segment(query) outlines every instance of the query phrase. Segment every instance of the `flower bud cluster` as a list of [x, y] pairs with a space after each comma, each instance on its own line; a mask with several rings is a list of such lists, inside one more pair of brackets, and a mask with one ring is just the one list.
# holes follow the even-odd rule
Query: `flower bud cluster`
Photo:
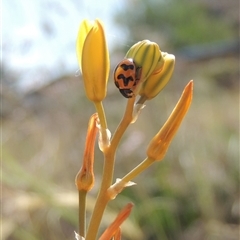
[[136, 87], [135, 94], [138, 94], [142, 97], [140, 102], [144, 102], [153, 98], [163, 89], [170, 79], [172, 75], [174, 67], [175, 61], [175, 56], [171, 54], [165, 53], [167, 52], [162, 52], [157, 44], [148, 40], [144, 40], [135, 44], [130, 48], [125, 57], [128, 58], [132, 58], [135, 63], [137, 67], [142, 67], [141, 78], [139, 83], [139, 87]]

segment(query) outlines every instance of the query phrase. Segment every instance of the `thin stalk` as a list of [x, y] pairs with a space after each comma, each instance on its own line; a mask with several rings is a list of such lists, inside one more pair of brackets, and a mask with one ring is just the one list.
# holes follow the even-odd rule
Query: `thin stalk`
[[82, 190], [80, 190], [79, 193], [79, 235], [83, 237], [85, 237], [86, 227], [86, 198], [87, 192]]
[[104, 211], [109, 200], [110, 200], [107, 194], [107, 190], [111, 184], [112, 183], [112, 179], [114, 166], [114, 156], [110, 154], [105, 155], [105, 156], [103, 172], [103, 176], [101, 186], [99, 192], [94, 209], [92, 215], [86, 237], [86, 240], [94, 240], [96, 239], [99, 227]]
[[154, 160], [150, 158], [148, 158], [148, 157], [144, 160], [137, 166], [122, 178], [121, 181], [126, 182], [126, 183], [132, 180], [133, 179], [145, 170], [153, 163], [154, 163]]
[[95, 107], [97, 111], [99, 120], [102, 128], [105, 129], [107, 129], [107, 123], [105, 115], [105, 112], [101, 101], [99, 102], [94, 102]]
[[111, 145], [111, 149], [114, 151], [116, 151], [116, 149], [122, 137], [122, 136], [131, 122], [132, 120], [133, 114], [133, 110], [135, 99], [135, 97], [131, 97], [133, 98], [129, 98], [124, 115], [112, 138]]
[[144, 104], [147, 100], [148, 99], [144, 96], [141, 96], [137, 102], [137, 104]]
[[129, 99], [127, 105], [124, 116], [119, 125], [112, 139], [111, 144], [108, 149], [104, 152], [104, 159], [103, 176], [101, 186], [99, 192], [93, 212], [89, 225], [88, 232], [87, 230], [86, 240], [94, 240], [96, 239], [100, 223], [105, 209], [107, 204], [110, 199], [107, 193], [107, 189], [111, 186], [113, 177], [115, 157], [115, 153], [120, 140], [127, 127], [128, 127], [131, 122], [132, 118], [133, 107], [135, 99], [134, 97]]

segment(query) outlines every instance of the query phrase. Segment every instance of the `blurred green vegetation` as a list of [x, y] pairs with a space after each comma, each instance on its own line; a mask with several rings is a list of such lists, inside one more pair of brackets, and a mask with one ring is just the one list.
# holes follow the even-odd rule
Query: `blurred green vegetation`
[[[154, 165], [136, 179], [137, 186], [124, 190], [115, 200], [110, 203], [103, 221], [103, 227], [107, 226], [126, 202], [132, 201], [135, 205], [129, 220], [123, 227], [124, 239], [173, 240], [200, 240], [204, 239], [219, 240], [237, 240], [239, 236], [239, 108], [239, 55], [231, 53], [203, 60], [187, 61], [180, 56], [176, 57], [176, 69], [172, 79], [160, 95], [149, 102], [136, 123], [129, 127], [117, 152], [115, 177], [121, 177], [145, 158], [145, 151], [147, 144], [163, 124], [173, 109], [185, 85], [190, 79], [194, 79], [194, 98], [189, 111], [164, 160]], [[2, 134], [2, 180], [3, 202], [2, 217], [3, 239], [9, 240], [62, 239], [74, 239], [74, 230], [77, 230], [77, 195], [74, 179], [81, 163], [88, 120], [95, 110], [92, 104], [85, 98], [82, 81], [75, 77], [66, 76], [41, 89], [23, 96], [13, 93], [7, 86], [3, 85]], [[190, 1], [173, 1], [132, 1], [124, 11], [118, 14], [117, 20], [128, 28], [132, 40], [148, 39], [157, 41], [161, 45], [161, 38], [164, 45], [172, 48], [210, 42], [217, 39], [226, 40], [234, 37], [230, 15], [228, 22], [221, 16], [216, 17], [205, 8]], [[123, 113], [126, 101], [119, 93], [110, 78], [108, 89], [108, 95], [104, 103], [109, 124], [109, 129], [113, 132], [120, 120]], [[91, 212], [100, 182], [103, 161], [101, 153], [96, 145], [96, 158], [95, 162], [96, 184], [89, 197], [88, 204], [88, 216]]]
[[[122, 11], [117, 13], [115, 19], [117, 24], [118, 24], [128, 32], [129, 39], [133, 39], [139, 41], [150, 36], [156, 41], [160, 39], [163, 45], [172, 48], [178, 48], [188, 46], [194, 44], [200, 44], [214, 42], [221, 40], [227, 40], [238, 37], [236, 27], [233, 23], [234, 17], [237, 18], [237, 9], [238, 5], [235, 3], [233, 7], [236, 7], [236, 16], [229, 17], [230, 11], [225, 13], [231, 5], [232, 0], [228, 6], [223, 6], [216, 4], [215, 9], [212, 0], [212, 4], [205, 1], [173, 0], [163, 1], [152, 0], [148, 1], [140, 0], [138, 1], [129, 1], [126, 8]], [[226, 7], [227, 8], [223, 11], [222, 7]]]

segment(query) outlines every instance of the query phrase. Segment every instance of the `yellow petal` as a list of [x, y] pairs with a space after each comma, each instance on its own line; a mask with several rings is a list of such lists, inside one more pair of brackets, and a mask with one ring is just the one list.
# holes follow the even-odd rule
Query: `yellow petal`
[[155, 160], [162, 160], [165, 155], [170, 144], [180, 125], [191, 104], [193, 89], [193, 81], [190, 81], [185, 88], [178, 102], [175, 107], [170, 116], [164, 125], [151, 141], [149, 145], [147, 150], [147, 154], [148, 158]]
[[86, 39], [83, 46], [82, 61], [82, 71], [84, 82], [85, 90], [88, 98], [93, 101], [101, 101], [106, 97], [107, 82], [109, 74], [109, 69], [110, 67], [108, 50], [106, 42], [105, 35], [102, 23], [98, 20], [96, 20], [93, 26], [87, 35]]
[[82, 54], [83, 47], [84, 43], [85, 40], [87, 35], [93, 26], [93, 24], [92, 22], [88, 20], [84, 20], [80, 25], [77, 37], [76, 46], [77, 59], [78, 59], [80, 71], [81, 71]]

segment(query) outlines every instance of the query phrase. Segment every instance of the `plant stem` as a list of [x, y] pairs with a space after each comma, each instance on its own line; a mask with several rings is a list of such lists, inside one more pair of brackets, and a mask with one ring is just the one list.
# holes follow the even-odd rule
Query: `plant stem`
[[87, 192], [82, 190], [80, 190], [79, 193], [79, 235], [83, 237], [85, 237], [86, 225], [86, 198]]
[[114, 156], [110, 154], [106, 154], [105, 156], [103, 172], [103, 176], [101, 185], [97, 199], [89, 225], [88, 231], [86, 236], [86, 240], [95, 240], [97, 236], [98, 229], [105, 209], [108, 202], [110, 200], [107, 194], [107, 190], [111, 184], [112, 182], [112, 178], [114, 166]]
[[102, 128], [105, 129], [107, 129], [107, 123], [105, 115], [105, 112], [101, 101], [99, 102], [94, 102], [95, 107], [97, 111], [99, 120]]
[[133, 109], [135, 100], [135, 97], [131, 97], [133, 98], [129, 98], [124, 115], [112, 138], [111, 145], [111, 149], [114, 151], [116, 151], [116, 149], [120, 141], [122, 136], [131, 122], [132, 120]]
[[130, 181], [145, 170], [155, 161], [152, 159], [147, 157], [145, 160], [144, 160], [137, 166], [122, 178], [121, 181], [126, 182], [126, 183]]
[[135, 99], [135, 97], [128, 99], [127, 105], [124, 116], [119, 125], [112, 139], [111, 144], [108, 149], [104, 152], [104, 159], [103, 176], [101, 186], [99, 192], [93, 212], [89, 225], [88, 232], [87, 230], [86, 240], [94, 240], [96, 239], [100, 223], [105, 209], [107, 204], [110, 199], [107, 193], [107, 189], [111, 186], [113, 177], [115, 157], [115, 153], [118, 145], [123, 134], [131, 122], [132, 118], [133, 107]]
[[141, 96], [137, 102], [137, 104], [144, 104], [147, 100], [148, 99], [144, 96]]

